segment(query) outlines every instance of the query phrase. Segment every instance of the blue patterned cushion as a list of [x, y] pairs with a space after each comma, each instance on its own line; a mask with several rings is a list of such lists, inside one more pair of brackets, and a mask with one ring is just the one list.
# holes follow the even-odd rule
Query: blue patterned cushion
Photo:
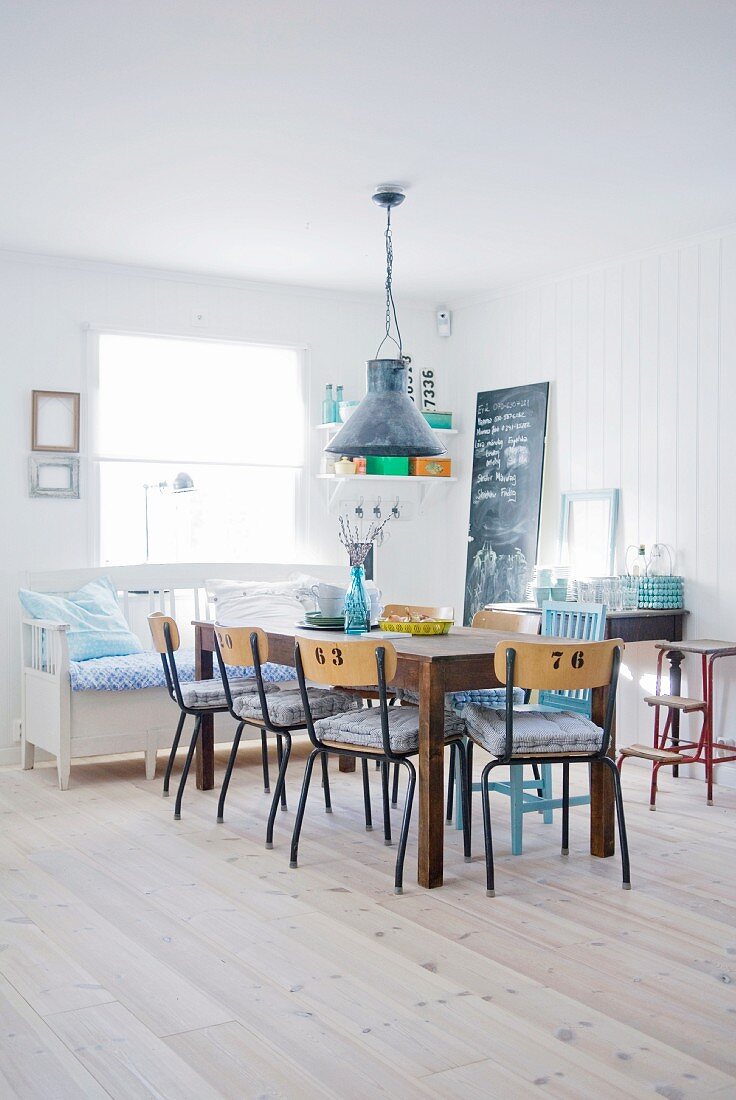
[[[82, 661], [70, 661], [70, 679], [72, 691], [124, 691], [166, 686], [160, 654], [152, 651], [119, 657], [105, 657]], [[180, 682], [187, 683], [195, 682], [195, 650], [180, 649], [175, 656]], [[267, 663], [262, 666], [264, 680], [271, 682], [285, 682], [295, 679], [294, 667]], [[231, 678], [249, 678], [254, 676], [253, 667], [230, 669]], [[214, 676], [219, 679], [219, 670], [215, 662]]]
[[[469, 704], [496, 709], [505, 708], [506, 692], [505, 687], [492, 688], [460, 691], [447, 694], [445, 698], [445, 710], [459, 716]], [[419, 705], [419, 693], [413, 689], [401, 689], [398, 694], [401, 700], [412, 705]], [[519, 688], [513, 688], [514, 704], [524, 704], [524, 691]]]

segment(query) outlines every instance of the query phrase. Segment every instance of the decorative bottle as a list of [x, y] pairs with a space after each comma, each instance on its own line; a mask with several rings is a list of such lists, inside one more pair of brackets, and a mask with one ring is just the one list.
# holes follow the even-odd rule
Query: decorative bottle
[[343, 385], [336, 385], [335, 408], [335, 414], [334, 418], [336, 422], [340, 420], [340, 407], [343, 402]]
[[671, 556], [668, 548], [665, 544], [655, 543], [652, 548], [646, 574], [649, 577], [663, 577], [672, 575], [672, 569]]
[[644, 544], [640, 544], [637, 554], [631, 567], [631, 575], [638, 578], [645, 578], [647, 575], [647, 564], [646, 553]]
[[322, 405], [322, 423], [327, 424], [335, 423], [337, 419], [335, 403], [333, 396], [333, 388], [332, 384], [327, 384], [325, 388], [325, 396]]
[[345, 599], [345, 616], [344, 625], [345, 633], [355, 635], [370, 631], [370, 602], [365, 587], [365, 570], [363, 565], [355, 565], [350, 568], [351, 579], [349, 589]]

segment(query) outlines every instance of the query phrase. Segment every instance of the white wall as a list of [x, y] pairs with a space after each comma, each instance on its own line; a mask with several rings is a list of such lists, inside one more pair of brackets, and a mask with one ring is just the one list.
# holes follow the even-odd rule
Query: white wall
[[[0, 751], [11, 742], [11, 720], [19, 716], [16, 588], [21, 572], [91, 565], [88, 554], [88, 525], [95, 520], [85, 479], [80, 501], [32, 500], [27, 495], [27, 463], [30, 450], [30, 394], [32, 389], [84, 390], [86, 324], [136, 332], [218, 337], [303, 346], [308, 349], [311, 424], [319, 423], [324, 382], [343, 382], [348, 397], [364, 393], [364, 360], [374, 354], [384, 319], [381, 299], [284, 288], [257, 287], [233, 281], [191, 277], [104, 265], [56, 261], [0, 254], [0, 365], [2, 392], [0, 407], [0, 461], [6, 528], [0, 544], [0, 615]], [[381, 570], [391, 597], [425, 602], [441, 583], [442, 533], [429, 514], [412, 523], [397, 524], [381, 552]], [[337, 518], [326, 511], [327, 486], [309, 475], [309, 542], [314, 560], [342, 562], [344, 555], [336, 540]], [[433, 312], [427, 308], [404, 306], [400, 314], [406, 349], [418, 366], [436, 366], [443, 347], [435, 332]], [[319, 433], [310, 432], [310, 471], [317, 472], [323, 439]], [[194, 310], [204, 310], [209, 321], [204, 329], [191, 324]], [[425, 547], [421, 571], [411, 550], [417, 543]]]
[[[542, 559], [555, 561], [560, 491], [620, 486], [621, 506], [618, 565], [623, 571], [625, 546], [635, 543], [665, 542], [676, 550], [676, 569], [686, 577], [686, 604], [691, 613], [686, 629], [688, 637], [736, 638], [736, 509], [733, 502], [736, 473], [736, 231], [729, 231], [503, 293], [484, 303], [455, 307], [450, 349], [455, 406], [470, 424], [477, 390], [552, 379], [547, 463], [542, 522]], [[651, 656], [627, 654], [635, 680], [622, 693], [619, 736], [626, 742], [651, 738], [651, 711], [641, 702], [640, 676], [653, 668]], [[717, 671], [721, 686], [717, 733], [736, 736], [736, 663], [724, 661]], [[470, 437], [462, 439], [466, 461], [461, 492], [454, 497], [454, 527], [467, 525]], [[451, 561], [454, 602], [460, 603], [466, 546], [456, 538]]]

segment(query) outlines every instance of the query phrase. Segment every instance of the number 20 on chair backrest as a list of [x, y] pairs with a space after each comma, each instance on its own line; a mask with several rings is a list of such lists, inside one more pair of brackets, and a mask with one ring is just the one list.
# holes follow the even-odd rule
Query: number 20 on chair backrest
[[264, 664], [268, 659], [268, 637], [262, 629], [257, 627], [235, 626], [231, 627], [215, 624], [214, 631], [221, 656], [224, 664], [231, 667], [248, 667], [254, 664], [251, 641], [252, 635], [256, 635], [259, 661]]
[[302, 636], [297, 638], [297, 645], [306, 679], [318, 683], [339, 687], [377, 686], [378, 680], [376, 650], [384, 649], [384, 666], [386, 683], [390, 682], [396, 674], [397, 661], [396, 652], [390, 642], [383, 641], [379, 643], [368, 640], [347, 641], [341, 638], [335, 641], [324, 638], [307, 638]]

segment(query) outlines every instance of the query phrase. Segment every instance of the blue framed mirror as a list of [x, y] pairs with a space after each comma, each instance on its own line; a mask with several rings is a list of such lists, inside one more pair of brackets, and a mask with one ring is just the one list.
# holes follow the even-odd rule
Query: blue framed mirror
[[564, 492], [561, 497], [560, 536], [560, 564], [569, 566], [571, 577], [601, 577], [614, 575], [619, 502], [619, 489]]

